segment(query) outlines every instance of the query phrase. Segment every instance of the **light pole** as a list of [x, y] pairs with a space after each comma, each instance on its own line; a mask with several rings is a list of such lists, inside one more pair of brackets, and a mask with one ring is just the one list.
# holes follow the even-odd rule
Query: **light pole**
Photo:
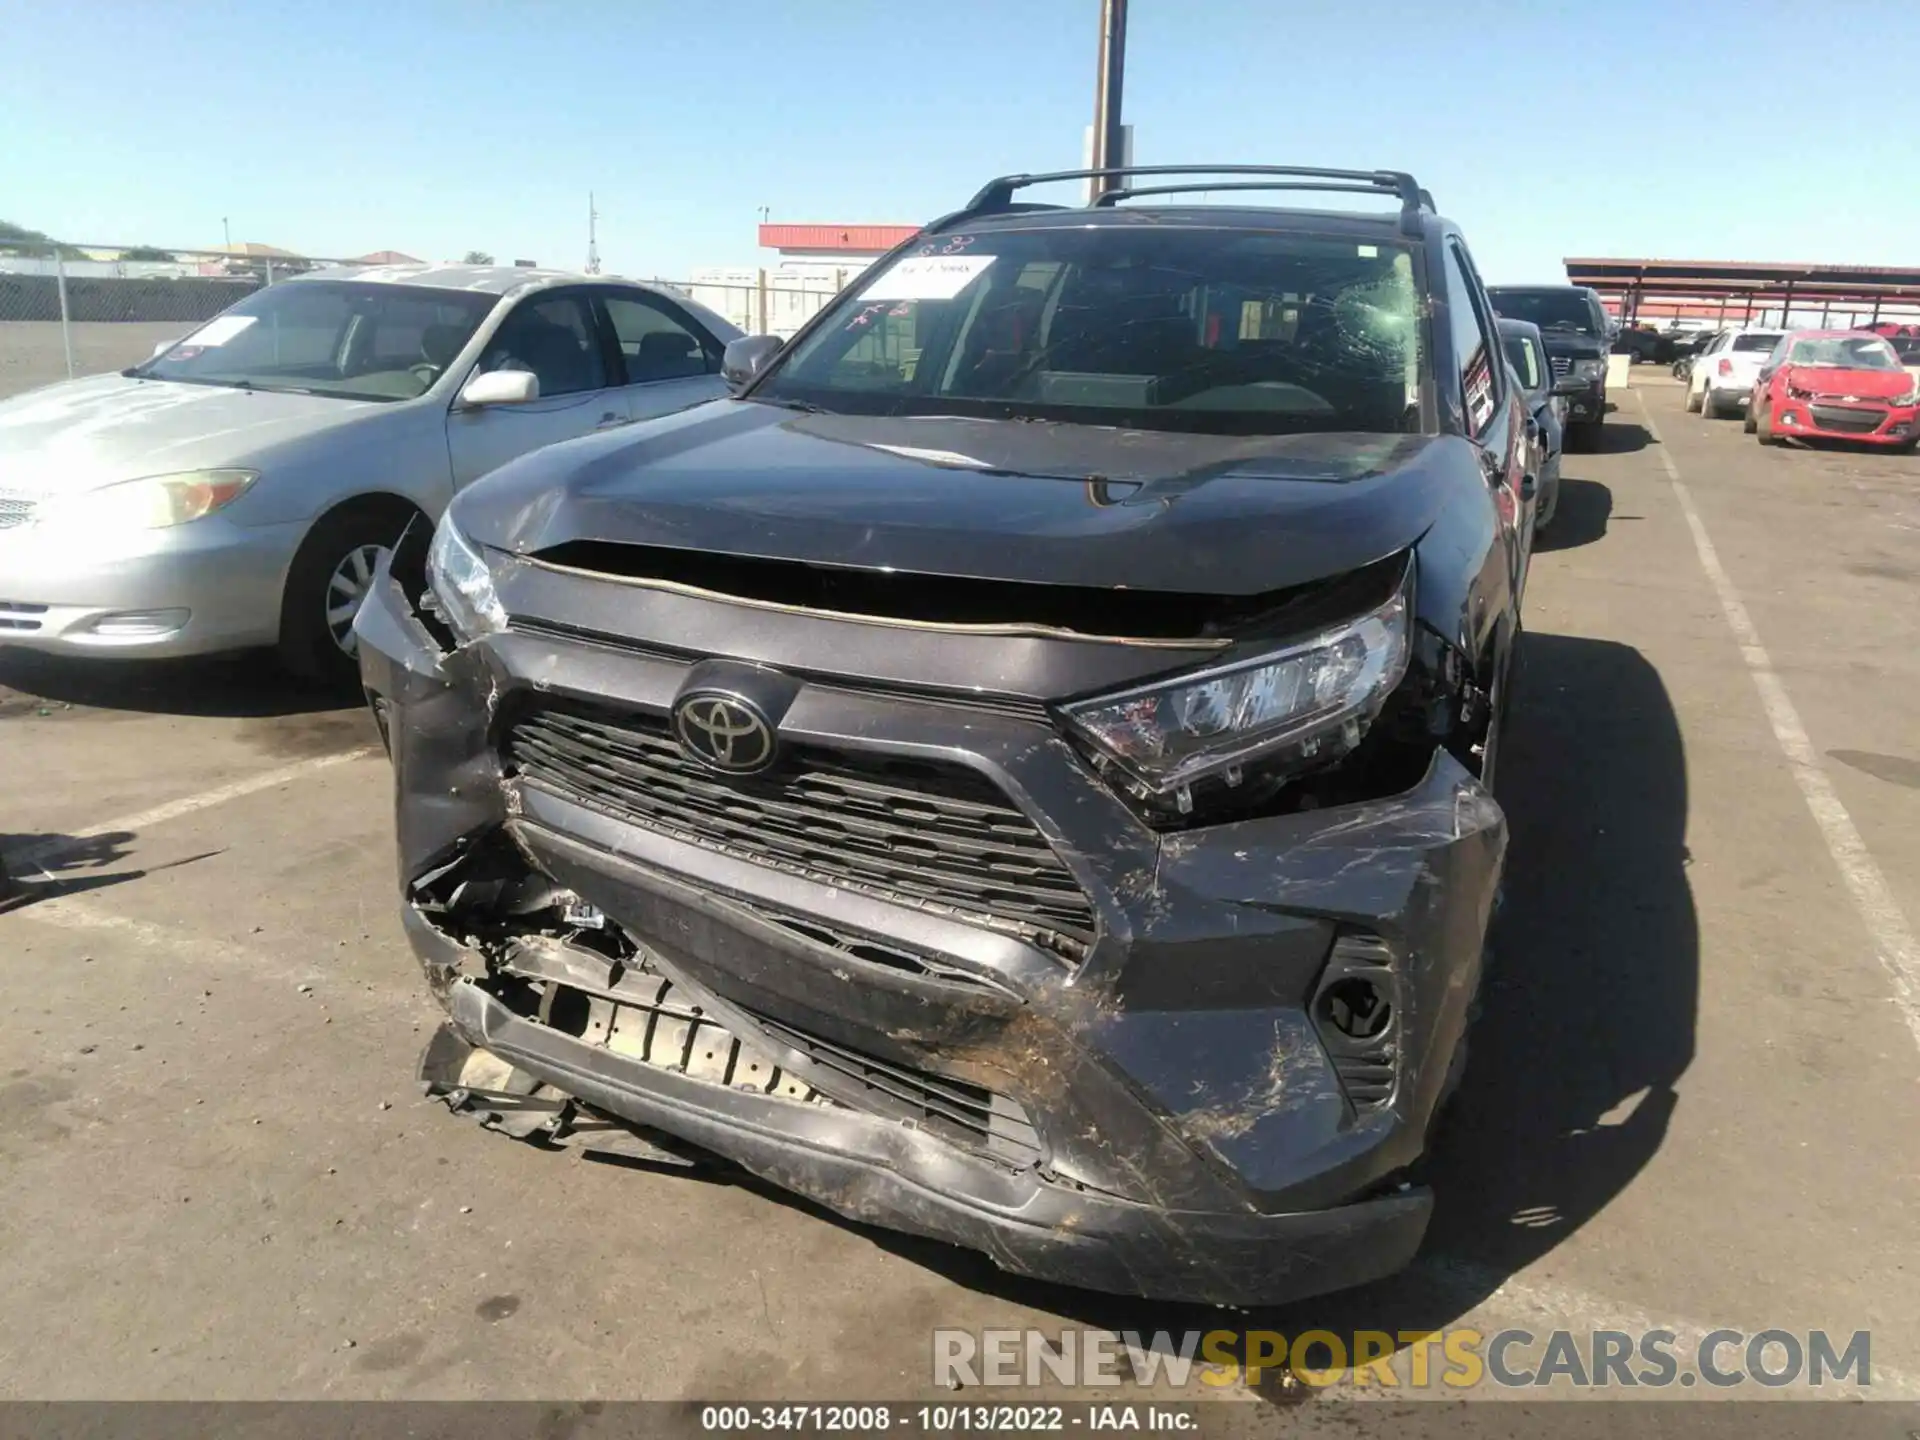
[[[1093, 156], [1090, 169], [1108, 170], [1125, 162], [1122, 107], [1126, 32], [1126, 0], [1102, 0], [1095, 106], [1093, 124]], [[1096, 197], [1101, 190], [1119, 182], [1115, 176], [1101, 176], [1094, 179], [1089, 186], [1089, 199]]]
[[229, 219], [224, 216], [222, 221], [223, 227], [224, 245], [227, 252], [231, 255], [232, 247]]

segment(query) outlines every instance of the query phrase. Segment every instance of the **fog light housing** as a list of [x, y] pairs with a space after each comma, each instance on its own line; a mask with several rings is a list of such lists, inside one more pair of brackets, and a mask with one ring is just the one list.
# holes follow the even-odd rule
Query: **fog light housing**
[[86, 633], [104, 639], [127, 640], [162, 638], [185, 627], [191, 613], [186, 607], [141, 611], [111, 612], [96, 618], [87, 626]]
[[1402, 997], [1398, 956], [1383, 938], [1362, 932], [1348, 932], [1339, 936], [1309, 1005], [1309, 1016], [1355, 1113], [1364, 1114], [1383, 1108], [1393, 1101], [1399, 1077]]

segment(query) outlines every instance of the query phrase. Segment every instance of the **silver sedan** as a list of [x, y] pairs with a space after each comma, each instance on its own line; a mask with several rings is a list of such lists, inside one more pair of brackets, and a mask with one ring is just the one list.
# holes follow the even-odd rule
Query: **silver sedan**
[[416, 515], [435, 520], [457, 489], [523, 453], [722, 397], [721, 352], [741, 332], [713, 312], [661, 289], [613, 279], [514, 268], [410, 266], [316, 272], [259, 291], [142, 364], [114, 374], [61, 383], [0, 402], [0, 643], [91, 656], [174, 656], [274, 645], [289, 668], [312, 677], [346, 679], [355, 673], [353, 619], [381, 554]]

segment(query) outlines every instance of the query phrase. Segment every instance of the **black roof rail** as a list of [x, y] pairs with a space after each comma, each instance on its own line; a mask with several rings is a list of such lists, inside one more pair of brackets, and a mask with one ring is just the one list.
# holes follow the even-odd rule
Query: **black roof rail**
[[[921, 227], [920, 234], [931, 234], [941, 231], [951, 224], [971, 218], [983, 212], [969, 206], [936, 219]], [[993, 213], [1020, 213], [1061, 211], [1076, 207], [1035, 202], [1031, 203], [1011, 203], [993, 208]]]
[[1035, 185], [1077, 179], [1120, 179], [1137, 176], [1256, 175], [1318, 184], [1247, 183], [1132, 188], [1116, 185], [1103, 190], [1092, 203], [1096, 206], [1111, 204], [1110, 197], [1147, 193], [1169, 193], [1209, 189], [1315, 189], [1395, 195], [1401, 202], [1401, 228], [1409, 234], [1419, 234], [1419, 214], [1434, 209], [1431, 195], [1407, 172], [1347, 170], [1306, 167], [1226, 164], [1206, 166], [1178, 165], [1113, 167], [1001, 176], [987, 183], [962, 210], [935, 223], [939, 225], [1011, 208], [1015, 191]]

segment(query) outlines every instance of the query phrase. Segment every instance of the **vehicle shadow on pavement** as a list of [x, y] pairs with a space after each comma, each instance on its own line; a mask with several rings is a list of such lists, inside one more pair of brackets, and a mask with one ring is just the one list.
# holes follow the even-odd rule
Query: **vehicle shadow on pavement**
[[1613, 508], [1612, 491], [1598, 481], [1576, 478], [1562, 474], [1560, 492], [1551, 528], [1536, 532], [1534, 547], [1536, 553], [1573, 549], [1596, 542], [1606, 535]]
[[[1498, 789], [1511, 826], [1503, 905], [1491, 942], [1494, 957], [1462, 1087], [1439, 1127], [1426, 1169], [1437, 1196], [1436, 1215], [1420, 1257], [1405, 1273], [1361, 1289], [1279, 1307], [1242, 1312], [1104, 1296], [1005, 1275], [980, 1254], [855, 1224], [748, 1178], [739, 1182], [868, 1236], [877, 1244], [966, 1286], [1079, 1324], [1137, 1333], [1230, 1330], [1431, 1332], [1454, 1322], [1605, 1209], [1661, 1147], [1676, 1103], [1676, 1084], [1693, 1059], [1698, 985], [1698, 928], [1686, 869], [1687, 778], [1678, 721], [1659, 675], [1637, 650], [1614, 642], [1558, 635], [1529, 635]], [[1293, 1403], [1302, 1393], [1272, 1372], [1255, 1388], [1272, 1400]]]
[[302, 685], [279, 672], [270, 656], [247, 654], [200, 659], [89, 661], [0, 646], [0, 714], [29, 713], [50, 703], [99, 709], [200, 717], [269, 718], [311, 714], [358, 705], [359, 696]]
[[1621, 454], [1634, 453], [1644, 449], [1653, 441], [1646, 427], [1634, 422], [1611, 418], [1597, 431], [1592, 444], [1577, 449], [1569, 448], [1569, 454]]

